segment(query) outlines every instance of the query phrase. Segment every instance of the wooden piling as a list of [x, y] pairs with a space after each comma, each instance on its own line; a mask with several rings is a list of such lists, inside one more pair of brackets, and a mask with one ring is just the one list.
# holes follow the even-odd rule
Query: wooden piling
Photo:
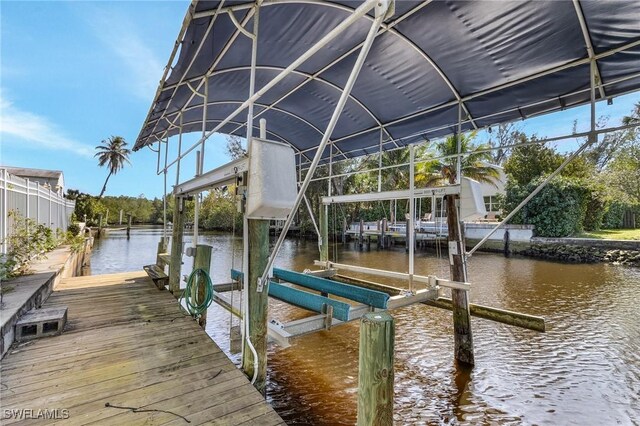
[[345, 244], [347, 241], [347, 222], [346, 218], [343, 217], [342, 236], [342, 241], [341, 239], [342, 244]]
[[103, 224], [103, 215], [101, 214], [99, 214], [99, 222], [97, 236], [99, 239], [101, 236]]
[[[268, 292], [265, 285], [262, 292], [257, 292], [258, 280], [262, 275], [266, 267], [269, 255], [269, 220], [248, 219], [248, 228], [249, 259], [248, 268], [248, 286], [247, 290], [248, 304], [248, 335], [257, 355], [257, 373], [254, 385], [264, 396], [266, 390], [266, 365], [267, 343], [267, 326]], [[254, 358], [246, 340], [244, 346], [242, 364], [242, 369], [249, 378], [254, 378]]]
[[157, 251], [156, 264], [161, 268], [164, 270], [165, 265], [166, 267], [166, 262], [159, 256], [162, 254], [167, 253], [167, 241], [163, 235], [161, 238], [160, 236], [160, 241], [158, 242]]
[[130, 233], [132, 221], [132, 215], [130, 212], [128, 215], [127, 213], [128, 220], [126, 232], [127, 238], [128, 240], [130, 237]]
[[[474, 356], [473, 343], [468, 296], [468, 292], [464, 290], [452, 289], [452, 304], [454, 328], [454, 355], [456, 360], [464, 364], [475, 365]], [[458, 208], [460, 200], [459, 195], [447, 195], [446, 200], [450, 267], [451, 279], [454, 281], [466, 282], [466, 276], [464, 260], [464, 254], [465, 246], [461, 230], [462, 225], [459, 221]]]
[[370, 425], [393, 425], [394, 379], [394, 340], [395, 334], [393, 317], [386, 312], [369, 312], [362, 317], [360, 331], [359, 360], [359, 373], [357, 419], [357, 425], [361, 426]]
[[184, 227], [185, 207], [185, 202], [184, 198], [176, 196], [173, 217], [173, 221], [171, 247], [171, 252], [169, 272], [169, 289], [175, 297], [179, 297], [180, 291], [180, 277], [182, 261], [182, 251]]
[[504, 237], [503, 240], [504, 242], [503, 253], [505, 257], [509, 257], [511, 253], [510, 246], [510, 236], [509, 231], [507, 228], [504, 233]]
[[387, 219], [383, 217], [381, 224], [381, 230], [379, 246], [382, 250], [386, 248], [386, 237]]
[[[208, 245], [198, 244], [196, 247], [193, 266], [193, 270], [202, 269], [208, 274], [210, 273], [210, 268], [212, 253], [212, 247]], [[200, 302], [204, 300], [205, 296], [205, 286], [201, 284], [198, 288], [197, 300]], [[206, 326], [207, 313], [205, 310], [202, 314], [198, 320], [199, 325], [204, 329]]]
[[328, 244], [329, 240], [328, 235], [328, 205], [320, 205], [320, 211], [319, 220], [320, 222], [319, 227], [320, 233], [319, 237], [320, 241], [320, 260], [325, 262], [329, 260], [328, 249]]
[[[405, 252], [409, 254], [410, 242], [410, 227], [412, 223], [410, 215], [406, 215], [405, 235]], [[415, 250], [415, 246], [414, 244], [414, 248]]]
[[358, 239], [359, 243], [359, 248], [362, 252], [363, 248], [363, 246], [364, 240], [363, 242], [364, 226], [364, 221], [365, 220], [361, 219], [359, 225], [359, 235]]

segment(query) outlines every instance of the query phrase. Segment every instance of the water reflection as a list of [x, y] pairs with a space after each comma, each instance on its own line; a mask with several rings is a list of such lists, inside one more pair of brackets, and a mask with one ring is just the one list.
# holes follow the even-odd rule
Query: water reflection
[[[452, 324], [449, 312], [421, 305], [410, 306], [393, 312], [396, 322], [395, 421], [400, 424], [640, 424], [640, 325], [637, 301], [640, 294], [640, 270], [609, 265], [570, 265], [476, 253], [470, 261], [469, 274], [473, 287], [471, 298], [473, 302], [544, 316], [547, 320], [547, 333], [538, 333], [474, 318], [473, 325], [477, 365], [471, 370], [458, 367], [452, 359]], [[356, 417], [358, 323], [350, 323], [331, 330], [302, 337], [290, 348], [269, 347], [269, 400], [289, 424], [306, 425], [354, 424]], [[159, 230], [134, 230], [128, 242], [124, 233], [113, 232], [96, 244], [92, 260], [93, 274], [142, 269], [142, 265], [154, 262], [156, 245], [161, 234]], [[226, 234], [202, 235], [202, 241], [213, 246], [212, 277], [216, 283], [228, 281], [231, 266], [241, 267], [241, 241]], [[378, 268], [407, 271], [408, 260], [402, 247], [385, 251], [357, 252], [351, 247], [338, 246], [334, 256], [337, 261]], [[292, 239], [286, 242], [276, 262], [278, 266], [298, 270], [310, 268], [317, 255], [317, 243]], [[210, 309], [207, 331], [225, 351], [229, 351], [229, 313], [215, 306]], [[416, 273], [448, 276], [447, 260], [421, 250], [416, 256]], [[305, 312], [282, 303], [271, 302], [271, 314], [281, 319], [301, 317]], [[185, 258], [184, 273], [191, 270], [191, 258]], [[393, 280], [381, 280], [392, 285], [401, 285]], [[240, 354], [229, 354], [238, 363]]]

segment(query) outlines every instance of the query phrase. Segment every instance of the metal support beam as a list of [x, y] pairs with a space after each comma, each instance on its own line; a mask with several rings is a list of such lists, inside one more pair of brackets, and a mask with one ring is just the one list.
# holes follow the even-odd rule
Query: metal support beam
[[[384, 277], [403, 280], [409, 280], [409, 274], [400, 272], [384, 270], [345, 264], [328, 261], [326, 262], [315, 260], [313, 265], [329, 268], [335, 268], [335, 269]], [[433, 276], [413, 275], [412, 281], [427, 284], [429, 288], [443, 287], [468, 291], [470, 288], [470, 284], [466, 282], [461, 282], [443, 279]]]
[[208, 189], [229, 185], [234, 183], [237, 176], [248, 170], [249, 162], [247, 158], [239, 158], [208, 172], [195, 177], [174, 187], [174, 195], [190, 195], [199, 193]]
[[412, 189], [402, 190], [388, 191], [357, 194], [350, 194], [339, 196], [322, 197], [322, 204], [350, 203], [361, 202], [380, 201], [404, 199], [419, 198], [425, 197], [433, 195], [440, 196], [460, 194], [460, 185], [451, 185], [449, 186], [422, 188], [411, 190]]
[[573, 4], [578, 18], [585, 43], [588, 56], [595, 64], [595, 77], [601, 99], [604, 99], [606, 97], [601, 76], [595, 57], [595, 50], [594, 50], [591, 38], [580, 2], [580, 0], [573, 0]]

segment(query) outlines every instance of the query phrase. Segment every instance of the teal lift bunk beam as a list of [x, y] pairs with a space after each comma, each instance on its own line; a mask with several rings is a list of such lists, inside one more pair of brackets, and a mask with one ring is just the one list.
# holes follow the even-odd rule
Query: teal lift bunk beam
[[[391, 297], [386, 293], [349, 285], [356, 288], [385, 295], [387, 300], [386, 308], [376, 308], [365, 304], [349, 305], [349, 311], [346, 320], [336, 318], [335, 302], [344, 303], [333, 299], [328, 299], [334, 308], [334, 317], [328, 318], [326, 313], [321, 313], [305, 318], [284, 323], [272, 319], [268, 324], [268, 334], [271, 339], [284, 347], [288, 347], [293, 338], [325, 329], [359, 319], [367, 312], [396, 309], [418, 303], [436, 300], [438, 296], [438, 291], [434, 288], [419, 290], [414, 294], [407, 293]], [[243, 276], [241, 271], [231, 270], [231, 276], [233, 280], [242, 280]], [[309, 274], [291, 273], [305, 277], [317, 277], [316, 273], [325, 273], [331, 271], [315, 271]], [[306, 292], [288, 287], [271, 281], [270, 288], [274, 285], [285, 287], [289, 290], [296, 290], [302, 293]], [[285, 272], [290, 272], [274, 268], [274, 276], [277, 271]], [[333, 284], [348, 285], [326, 280]], [[322, 296], [312, 294], [311, 295], [322, 299]], [[296, 279], [293, 274], [289, 278]]]
[[[333, 310], [333, 318], [342, 321], [348, 321], [351, 306], [347, 303], [337, 300], [304, 291], [285, 285], [271, 281], [269, 287], [269, 296], [298, 307], [318, 313], [323, 312], [325, 306], [332, 306]], [[243, 277], [243, 272], [231, 269], [231, 278], [235, 281], [241, 281]]]
[[314, 294], [271, 281], [269, 288], [269, 296], [273, 297], [284, 302], [312, 311], [319, 313], [323, 311], [324, 306], [333, 306], [333, 318], [342, 321], [349, 321], [350, 304], [326, 297]]
[[331, 294], [352, 300], [380, 309], [387, 309], [388, 301], [390, 297], [387, 293], [342, 283], [311, 275], [275, 268], [274, 267], [273, 272], [274, 279], [275, 278], [325, 293]]

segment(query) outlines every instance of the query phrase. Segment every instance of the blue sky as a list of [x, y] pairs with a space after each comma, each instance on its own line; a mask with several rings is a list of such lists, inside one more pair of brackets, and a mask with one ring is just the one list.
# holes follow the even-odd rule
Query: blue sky
[[[185, 1], [94, 2], [28, 1], [0, 1], [0, 164], [7, 165], [64, 170], [67, 188], [76, 188], [85, 192], [99, 193], [107, 171], [98, 167], [93, 155], [95, 146], [111, 135], [121, 135], [132, 145], [145, 118], [189, 3]], [[145, 149], [131, 155], [132, 167], [127, 167], [110, 179], [106, 195], [162, 196], [162, 178], [155, 174], [156, 154]], [[520, 122], [521, 130], [543, 136], [552, 136], [570, 132], [575, 119], [580, 130], [588, 128], [589, 107], [587, 106]], [[640, 93], [636, 93], [615, 99], [613, 106], [598, 104], [598, 116], [607, 115], [611, 126], [619, 123], [621, 117], [630, 112], [634, 103], [640, 101]], [[226, 162], [224, 137], [217, 135], [207, 143], [206, 169]], [[576, 146], [573, 142], [561, 146], [562, 151]], [[192, 174], [194, 167], [184, 167], [184, 174]], [[197, 135], [191, 135], [189, 140], [197, 140]], [[189, 166], [196, 160], [187, 159]]]

